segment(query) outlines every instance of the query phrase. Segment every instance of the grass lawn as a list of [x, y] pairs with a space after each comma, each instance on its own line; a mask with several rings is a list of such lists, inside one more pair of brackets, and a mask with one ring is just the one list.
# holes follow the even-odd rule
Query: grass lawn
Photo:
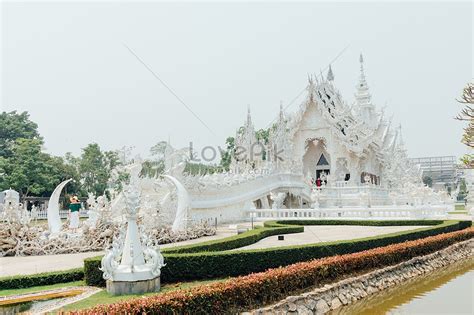
[[456, 204], [455, 207], [455, 211], [464, 211], [465, 209], [465, 205], [461, 204]]
[[50, 285], [33, 287], [20, 289], [16, 289], [4, 290], [0, 291], [0, 296], [9, 296], [22, 294], [33, 293], [48, 290], [62, 288], [66, 287], [81, 286], [85, 285], [84, 281], [77, 281], [73, 282], [61, 283]]
[[180, 289], [184, 289], [189, 288], [200, 285], [223, 281], [227, 279], [219, 279], [215, 280], [197, 281], [171, 284], [166, 284], [162, 285], [160, 292], [155, 293], [151, 293], [136, 295], [131, 295], [113, 296], [108, 293], [105, 289], [93, 295], [88, 298], [82, 300], [75, 303], [70, 304], [61, 309], [61, 311], [70, 311], [88, 308], [92, 307], [99, 304], [110, 304], [124, 300], [129, 299], [146, 296], [150, 296], [164, 293]]

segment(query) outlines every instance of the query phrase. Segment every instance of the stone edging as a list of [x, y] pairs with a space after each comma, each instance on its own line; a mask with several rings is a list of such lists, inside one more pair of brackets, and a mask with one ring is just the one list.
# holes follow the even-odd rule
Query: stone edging
[[371, 294], [387, 289], [407, 280], [470, 257], [473, 255], [474, 239], [465, 241], [454, 244], [446, 248], [431, 254], [414, 258], [408, 261], [374, 271], [355, 277], [348, 278], [340, 281], [302, 294], [298, 296], [291, 296], [273, 305], [248, 312], [244, 314], [260, 315], [275, 314], [324, 314], [341, 306], [350, 304]]

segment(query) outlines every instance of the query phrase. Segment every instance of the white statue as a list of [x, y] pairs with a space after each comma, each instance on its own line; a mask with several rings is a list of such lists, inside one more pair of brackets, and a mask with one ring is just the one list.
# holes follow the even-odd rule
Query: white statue
[[278, 192], [278, 193], [271, 192], [270, 194], [270, 198], [273, 200], [272, 209], [276, 210], [277, 209], [283, 209], [285, 208], [283, 204], [286, 197], [286, 193], [282, 192]]
[[185, 187], [175, 178], [169, 175], [164, 175], [163, 177], [173, 183], [176, 188], [178, 201], [176, 215], [172, 227], [172, 231], [175, 232], [186, 229], [187, 225], [188, 218], [189, 204], [189, 196], [187, 191]]
[[319, 200], [321, 195], [321, 190], [318, 188], [313, 188], [311, 191], [311, 205], [310, 205], [312, 209], [318, 209], [320, 206]]
[[[126, 235], [124, 241], [119, 240], [113, 243], [112, 248], [106, 251], [106, 254], [101, 262], [101, 269], [104, 273], [104, 278], [109, 281], [107, 288], [113, 294], [120, 294], [119, 283], [128, 282], [132, 292], [136, 293], [141, 292], [139, 286], [133, 286], [140, 281], [153, 281], [160, 275], [160, 270], [164, 265], [162, 256], [158, 249], [147, 247], [152, 243], [144, 244], [142, 239], [147, 239], [139, 229], [136, 221], [140, 203], [140, 194], [136, 187], [132, 185], [128, 185], [123, 193], [125, 199], [126, 207], [125, 213], [127, 221]], [[153, 282], [153, 291], [159, 288], [159, 280], [157, 284]]]
[[62, 225], [59, 213], [59, 200], [62, 189], [73, 179], [69, 179], [62, 182], [56, 187], [51, 196], [49, 200], [48, 208], [47, 213], [48, 225], [50, 233], [53, 234], [59, 233]]

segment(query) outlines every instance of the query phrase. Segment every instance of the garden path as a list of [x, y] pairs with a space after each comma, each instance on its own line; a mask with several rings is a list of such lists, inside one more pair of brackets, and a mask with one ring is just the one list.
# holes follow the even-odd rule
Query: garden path
[[284, 240], [279, 241], [277, 235], [271, 236], [263, 239], [253, 244], [236, 249], [237, 250], [257, 249], [308, 244], [323, 242], [337, 241], [346, 240], [369, 237], [397, 232], [418, 229], [426, 226], [359, 226], [341, 225], [335, 226], [325, 225], [305, 226], [303, 233], [287, 234], [284, 235]]
[[[0, 258], [0, 277], [19, 275], [24, 275], [65, 270], [83, 267], [83, 259], [104, 254], [100, 252], [89, 252], [68, 254], [33, 256], [28, 256], [4, 257]], [[228, 237], [236, 234], [236, 229], [230, 228], [228, 224], [218, 227], [216, 235], [203, 237], [196, 239], [185, 241], [161, 245], [161, 249], [178, 246], [193, 244]], [[246, 222], [238, 225], [239, 227], [247, 225]]]

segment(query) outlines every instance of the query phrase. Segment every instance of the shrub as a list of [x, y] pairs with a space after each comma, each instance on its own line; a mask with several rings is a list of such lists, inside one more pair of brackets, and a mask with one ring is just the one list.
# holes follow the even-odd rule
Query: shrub
[[367, 272], [376, 268], [380, 268], [406, 261], [414, 257], [432, 253], [460, 241], [466, 240], [474, 237], [474, 228], [420, 239], [373, 249], [356, 253], [324, 258], [296, 264], [236, 278], [221, 282], [201, 286], [186, 290], [181, 290], [117, 303], [110, 305], [99, 305], [91, 309], [82, 311], [85, 314], [126, 313], [131, 314], [220, 314], [235, 313], [240, 311], [257, 307], [279, 300], [292, 293], [318, 285], [318, 286], [333, 281], [338, 278], [356, 273]]
[[28, 288], [28, 287], [50, 285], [58, 283], [62, 283], [83, 280], [84, 278], [84, 272], [83, 268], [73, 269], [64, 271], [52, 272], [29, 275], [25, 275], [8, 277], [0, 278], [0, 290]]
[[[165, 283], [236, 276], [263, 271], [267, 269], [288, 265], [317, 258], [353, 253], [369, 249], [422, 238], [463, 229], [471, 226], [472, 221], [432, 221], [439, 223], [431, 227], [359, 239], [294, 246], [256, 250], [185, 253], [176, 253], [163, 250], [166, 266], [161, 269], [161, 281]], [[105, 282], [102, 278], [102, 273], [99, 269], [101, 256], [84, 260], [85, 278], [87, 285], [104, 286]], [[273, 226], [277, 227], [284, 226], [285, 222], [269, 222], [267, 227]], [[224, 247], [227, 245], [221, 244], [212, 246]], [[378, 221], [384, 224], [389, 221]], [[303, 221], [304, 225], [311, 222]], [[353, 221], [357, 222], [371, 222], [369, 221]], [[331, 221], [340, 223], [343, 221]], [[406, 221], [394, 221], [400, 223]], [[303, 226], [295, 226], [301, 228]], [[277, 230], [280, 232], [285, 230]]]
[[304, 225], [347, 225], [370, 226], [401, 226], [405, 225], [409, 226], [420, 225], [438, 225], [444, 222], [440, 220], [392, 220], [388, 221], [376, 220], [371, 221], [365, 220], [286, 220], [284, 221], [268, 221], [264, 223], [264, 227], [257, 230], [252, 230], [242, 234], [220, 239], [201, 243], [167, 249], [162, 251], [168, 253], [194, 253], [208, 251], [223, 251], [238, 248], [252, 244], [264, 238], [274, 235], [282, 234], [299, 233], [304, 231]]
[[262, 239], [273, 235], [282, 234], [299, 233], [304, 232], [304, 228], [302, 225], [294, 224], [270, 224], [264, 223], [265, 226], [262, 228], [250, 230], [241, 234], [221, 239], [184, 246], [181, 246], [163, 250], [163, 253], [193, 253], [211, 251], [223, 251], [241, 247], [253, 244]]

